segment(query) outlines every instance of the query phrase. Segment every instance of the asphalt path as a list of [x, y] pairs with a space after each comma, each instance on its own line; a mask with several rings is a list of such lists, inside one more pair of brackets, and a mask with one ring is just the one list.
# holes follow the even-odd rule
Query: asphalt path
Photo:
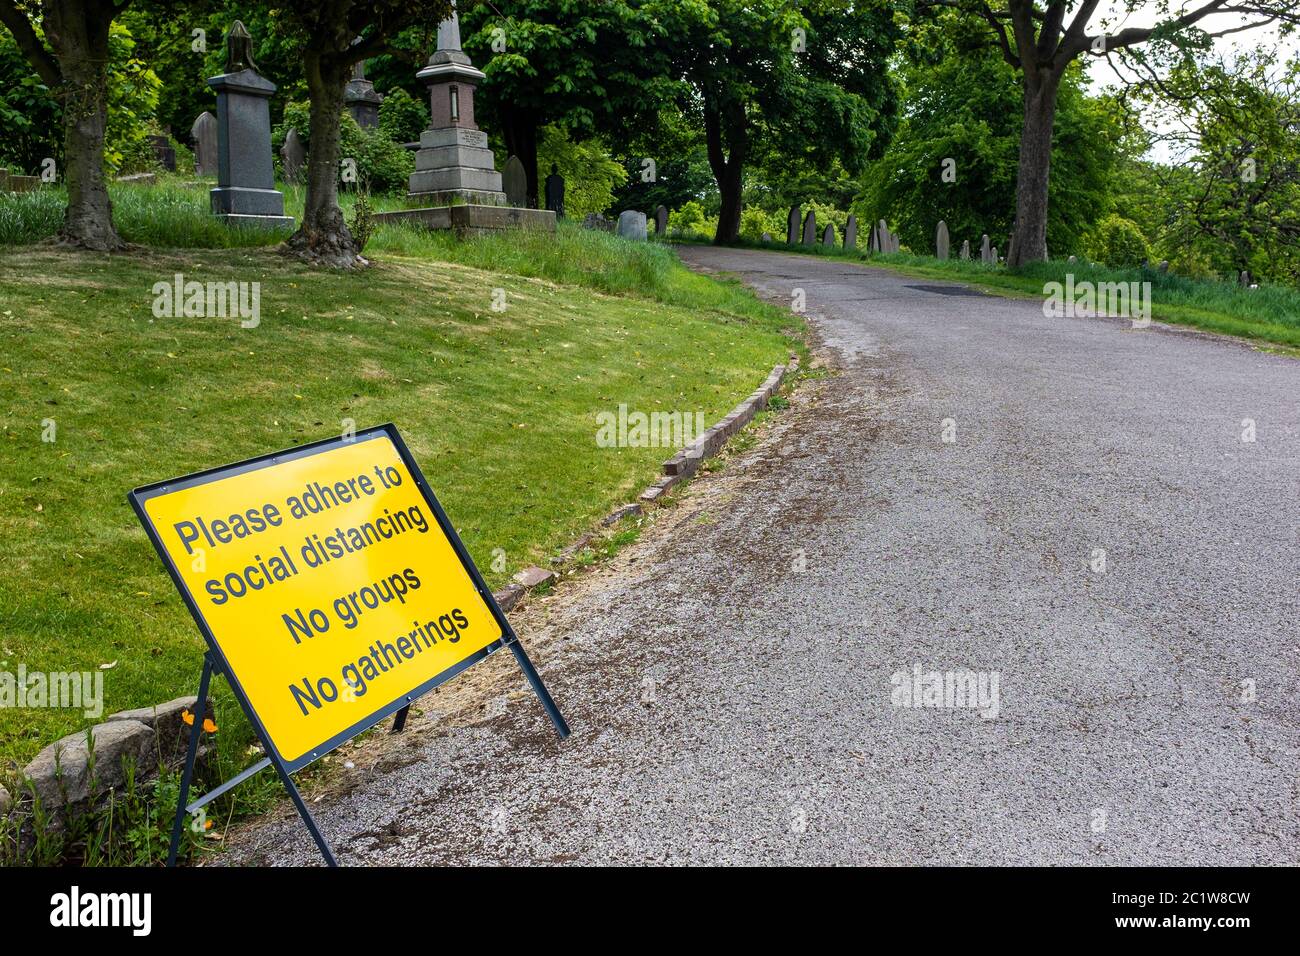
[[[487, 699], [478, 710], [432, 702], [409, 735], [358, 747], [337, 782], [323, 788], [313, 809], [343, 863], [1294, 864], [1300, 862], [1297, 683], [1300, 667], [1300, 361], [1209, 336], [1103, 318], [1045, 318], [1039, 302], [977, 295], [962, 287], [823, 258], [691, 247], [681, 254], [694, 267], [738, 275], [765, 296], [787, 304], [803, 289], [809, 322], [833, 373], [800, 389], [752, 450], [700, 481], [614, 564], [567, 585], [523, 614], [520, 627], [575, 732], [559, 744], [507, 658], [497, 655], [462, 692]], [[316, 850], [289, 811], [232, 832], [223, 863], [312, 863]]]

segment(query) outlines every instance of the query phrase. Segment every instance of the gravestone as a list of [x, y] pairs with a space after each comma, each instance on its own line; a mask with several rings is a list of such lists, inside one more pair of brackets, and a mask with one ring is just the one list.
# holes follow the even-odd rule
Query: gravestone
[[176, 155], [174, 147], [170, 144], [170, 136], [166, 134], [154, 134], [147, 137], [150, 146], [156, 161], [166, 170], [170, 172], [176, 172]]
[[822, 242], [823, 247], [830, 248], [834, 248], [836, 244], [836, 237], [835, 228], [833, 223], [828, 223], [823, 233]]
[[875, 225], [871, 225], [869, 232], [869, 252], [873, 254], [880, 252], [878, 229]]
[[786, 243], [792, 246], [798, 242], [801, 217], [801, 211], [800, 207], [796, 205], [791, 208], [788, 214], [787, 231]]
[[545, 208], [554, 212], [557, 218], [564, 218], [565, 180], [558, 173], [558, 165], [553, 162], [550, 175], [546, 178], [544, 186]]
[[276, 85], [259, 74], [252, 58], [252, 40], [242, 22], [235, 20], [228, 33], [226, 72], [207, 81], [217, 94], [218, 156], [217, 187], [210, 192], [212, 212], [229, 223], [252, 224], [274, 227], [292, 227], [293, 219], [284, 215], [284, 196], [275, 189], [268, 99], [276, 92]]
[[636, 241], [643, 241], [647, 239], [647, 218], [644, 213], [631, 210], [626, 210], [620, 213], [617, 225], [616, 234], [623, 238]]
[[190, 137], [194, 152], [196, 176], [206, 177], [217, 175], [218, 166], [217, 159], [217, 119], [212, 113], [205, 111], [195, 119], [190, 132]]
[[988, 234], [983, 234], [981, 238], [981, 249], [980, 253], [982, 262], [986, 263], [990, 261], [990, 242]]
[[1169, 269], [1169, 260], [1162, 260], [1159, 264], [1158, 271], [1163, 274], [1167, 274]]
[[844, 248], [847, 250], [855, 250], [857, 238], [857, 221], [855, 215], [850, 214], [847, 219], [844, 237]]
[[344, 95], [345, 107], [359, 125], [364, 129], [377, 128], [379, 121], [379, 106], [384, 97], [374, 89], [373, 83], [365, 77], [364, 60], [355, 64], [353, 74], [345, 88]]
[[1250, 276], [1248, 272], [1244, 270], [1240, 272], [1239, 279], [1239, 285], [1242, 287], [1248, 287], [1250, 284]]
[[505, 193], [507, 205], [514, 207], [523, 208], [527, 206], [527, 176], [525, 168], [522, 162], [516, 155], [509, 156], [501, 173], [502, 188]]
[[280, 151], [283, 175], [285, 182], [296, 183], [301, 181], [303, 168], [306, 161], [306, 152], [296, 128], [290, 127]]
[[995, 265], [998, 264], [999, 260], [998, 247], [991, 247], [991, 255], [990, 262]]
[[970, 245], [969, 240], [963, 240], [959, 256], [960, 260], [969, 260], [971, 257]]
[[813, 246], [816, 242], [816, 223], [815, 210], [810, 209], [804, 218], [802, 236], [802, 241], [805, 246]]
[[1068, 257], [1067, 262], [1069, 264], [1074, 264], [1078, 261], [1076, 255], [1072, 255]]
[[595, 230], [599, 231], [612, 232], [614, 228], [614, 224], [599, 213], [590, 213], [585, 216], [582, 224], [583, 228]]
[[655, 235], [663, 235], [667, 233], [668, 213], [667, 208], [661, 204], [656, 207], [654, 218], [655, 222]]
[[950, 239], [947, 226], [946, 221], [940, 220], [936, 230], [936, 257], [941, 261], [947, 261], [949, 257], [950, 243]]
[[427, 86], [430, 106], [430, 127], [421, 134], [415, 169], [408, 180], [408, 196], [430, 206], [458, 203], [504, 206], [507, 202], [502, 183], [502, 173], [497, 171], [493, 152], [489, 147], [487, 134], [477, 127], [474, 115], [474, 92], [486, 75], [476, 68], [461, 48], [458, 14], [453, 7], [450, 17], [439, 24], [436, 50], [415, 76]]
[[763, 232], [761, 236], [761, 242], [764, 244], [770, 244], [772, 241], [772, 235], [768, 232]]

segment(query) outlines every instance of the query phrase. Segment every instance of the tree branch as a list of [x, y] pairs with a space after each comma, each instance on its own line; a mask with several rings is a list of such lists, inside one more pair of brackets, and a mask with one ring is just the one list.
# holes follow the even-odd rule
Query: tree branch
[[18, 9], [12, 0], [0, 0], [0, 22], [6, 26], [14, 37], [20, 49], [46, 85], [52, 88], [59, 86], [63, 81], [62, 72], [57, 60], [41, 41], [27, 15]]

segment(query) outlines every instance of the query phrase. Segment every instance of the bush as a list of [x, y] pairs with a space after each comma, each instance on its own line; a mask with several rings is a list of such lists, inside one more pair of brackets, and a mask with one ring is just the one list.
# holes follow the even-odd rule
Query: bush
[[1150, 259], [1151, 255], [1149, 244], [1138, 226], [1130, 220], [1113, 214], [1101, 220], [1088, 235], [1085, 245], [1088, 256], [1094, 260], [1115, 268], [1132, 267]]
[[705, 218], [703, 208], [699, 202], [692, 200], [685, 203], [680, 209], [669, 212], [669, 231], [685, 235], [702, 233], [705, 227]]
[[428, 107], [424, 102], [413, 97], [400, 86], [387, 93], [379, 108], [379, 129], [392, 140], [400, 144], [417, 141], [430, 122]]
[[756, 242], [761, 240], [763, 232], [771, 233], [775, 238], [782, 232], [775, 224], [775, 218], [764, 210], [756, 207], [746, 208], [742, 211], [740, 227], [740, 234], [742, 238]]
[[[346, 110], [340, 116], [340, 160], [351, 159], [357, 163], [357, 186], [371, 192], [405, 192], [409, 178], [414, 169], [414, 155], [380, 127], [370, 130], [363, 130]], [[279, 152], [290, 127], [296, 128], [306, 150], [310, 150], [310, 106], [304, 102], [292, 102], [286, 105], [282, 122], [273, 130], [273, 147], [276, 153], [276, 162], [280, 165]], [[348, 183], [343, 188], [352, 188], [354, 184]]]

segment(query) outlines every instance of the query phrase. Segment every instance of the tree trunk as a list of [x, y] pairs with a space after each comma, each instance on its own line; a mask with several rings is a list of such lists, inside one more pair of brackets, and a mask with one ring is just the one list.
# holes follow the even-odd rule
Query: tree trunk
[[530, 111], [507, 109], [503, 117], [503, 136], [508, 154], [518, 157], [525, 169], [527, 186], [526, 201], [528, 208], [538, 208], [539, 186], [537, 151], [537, 139], [538, 123], [536, 114]]
[[1049, 68], [1038, 70], [1026, 70], [1024, 81], [1024, 115], [1019, 154], [1015, 228], [1006, 260], [1009, 267], [1047, 259], [1046, 240], [1050, 166], [1053, 129], [1060, 75]]
[[305, 58], [306, 74], [310, 100], [310, 145], [307, 164], [307, 188], [301, 225], [285, 244], [289, 252], [311, 262], [342, 268], [350, 268], [358, 264], [359, 251], [351, 234], [338, 201], [338, 184], [340, 172], [340, 140], [344, 90], [352, 69], [340, 60], [308, 51]]
[[64, 105], [65, 182], [69, 199], [57, 240], [68, 245], [98, 251], [112, 251], [126, 248], [114, 226], [104, 170], [104, 147], [107, 116], [107, 87], [108, 38], [111, 14], [88, 11], [82, 3], [47, 4], [46, 34], [60, 67], [63, 81], [59, 90]]
[[743, 108], [732, 109], [726, 118], [706, 100], [704, 112], [706, 143], [709, 162], [720, 192], [721, 202], [718, 224], [713, 242], [716, 246], [735, 242], [739, 237], [742, 202], [742, 176], [748, 141]]

